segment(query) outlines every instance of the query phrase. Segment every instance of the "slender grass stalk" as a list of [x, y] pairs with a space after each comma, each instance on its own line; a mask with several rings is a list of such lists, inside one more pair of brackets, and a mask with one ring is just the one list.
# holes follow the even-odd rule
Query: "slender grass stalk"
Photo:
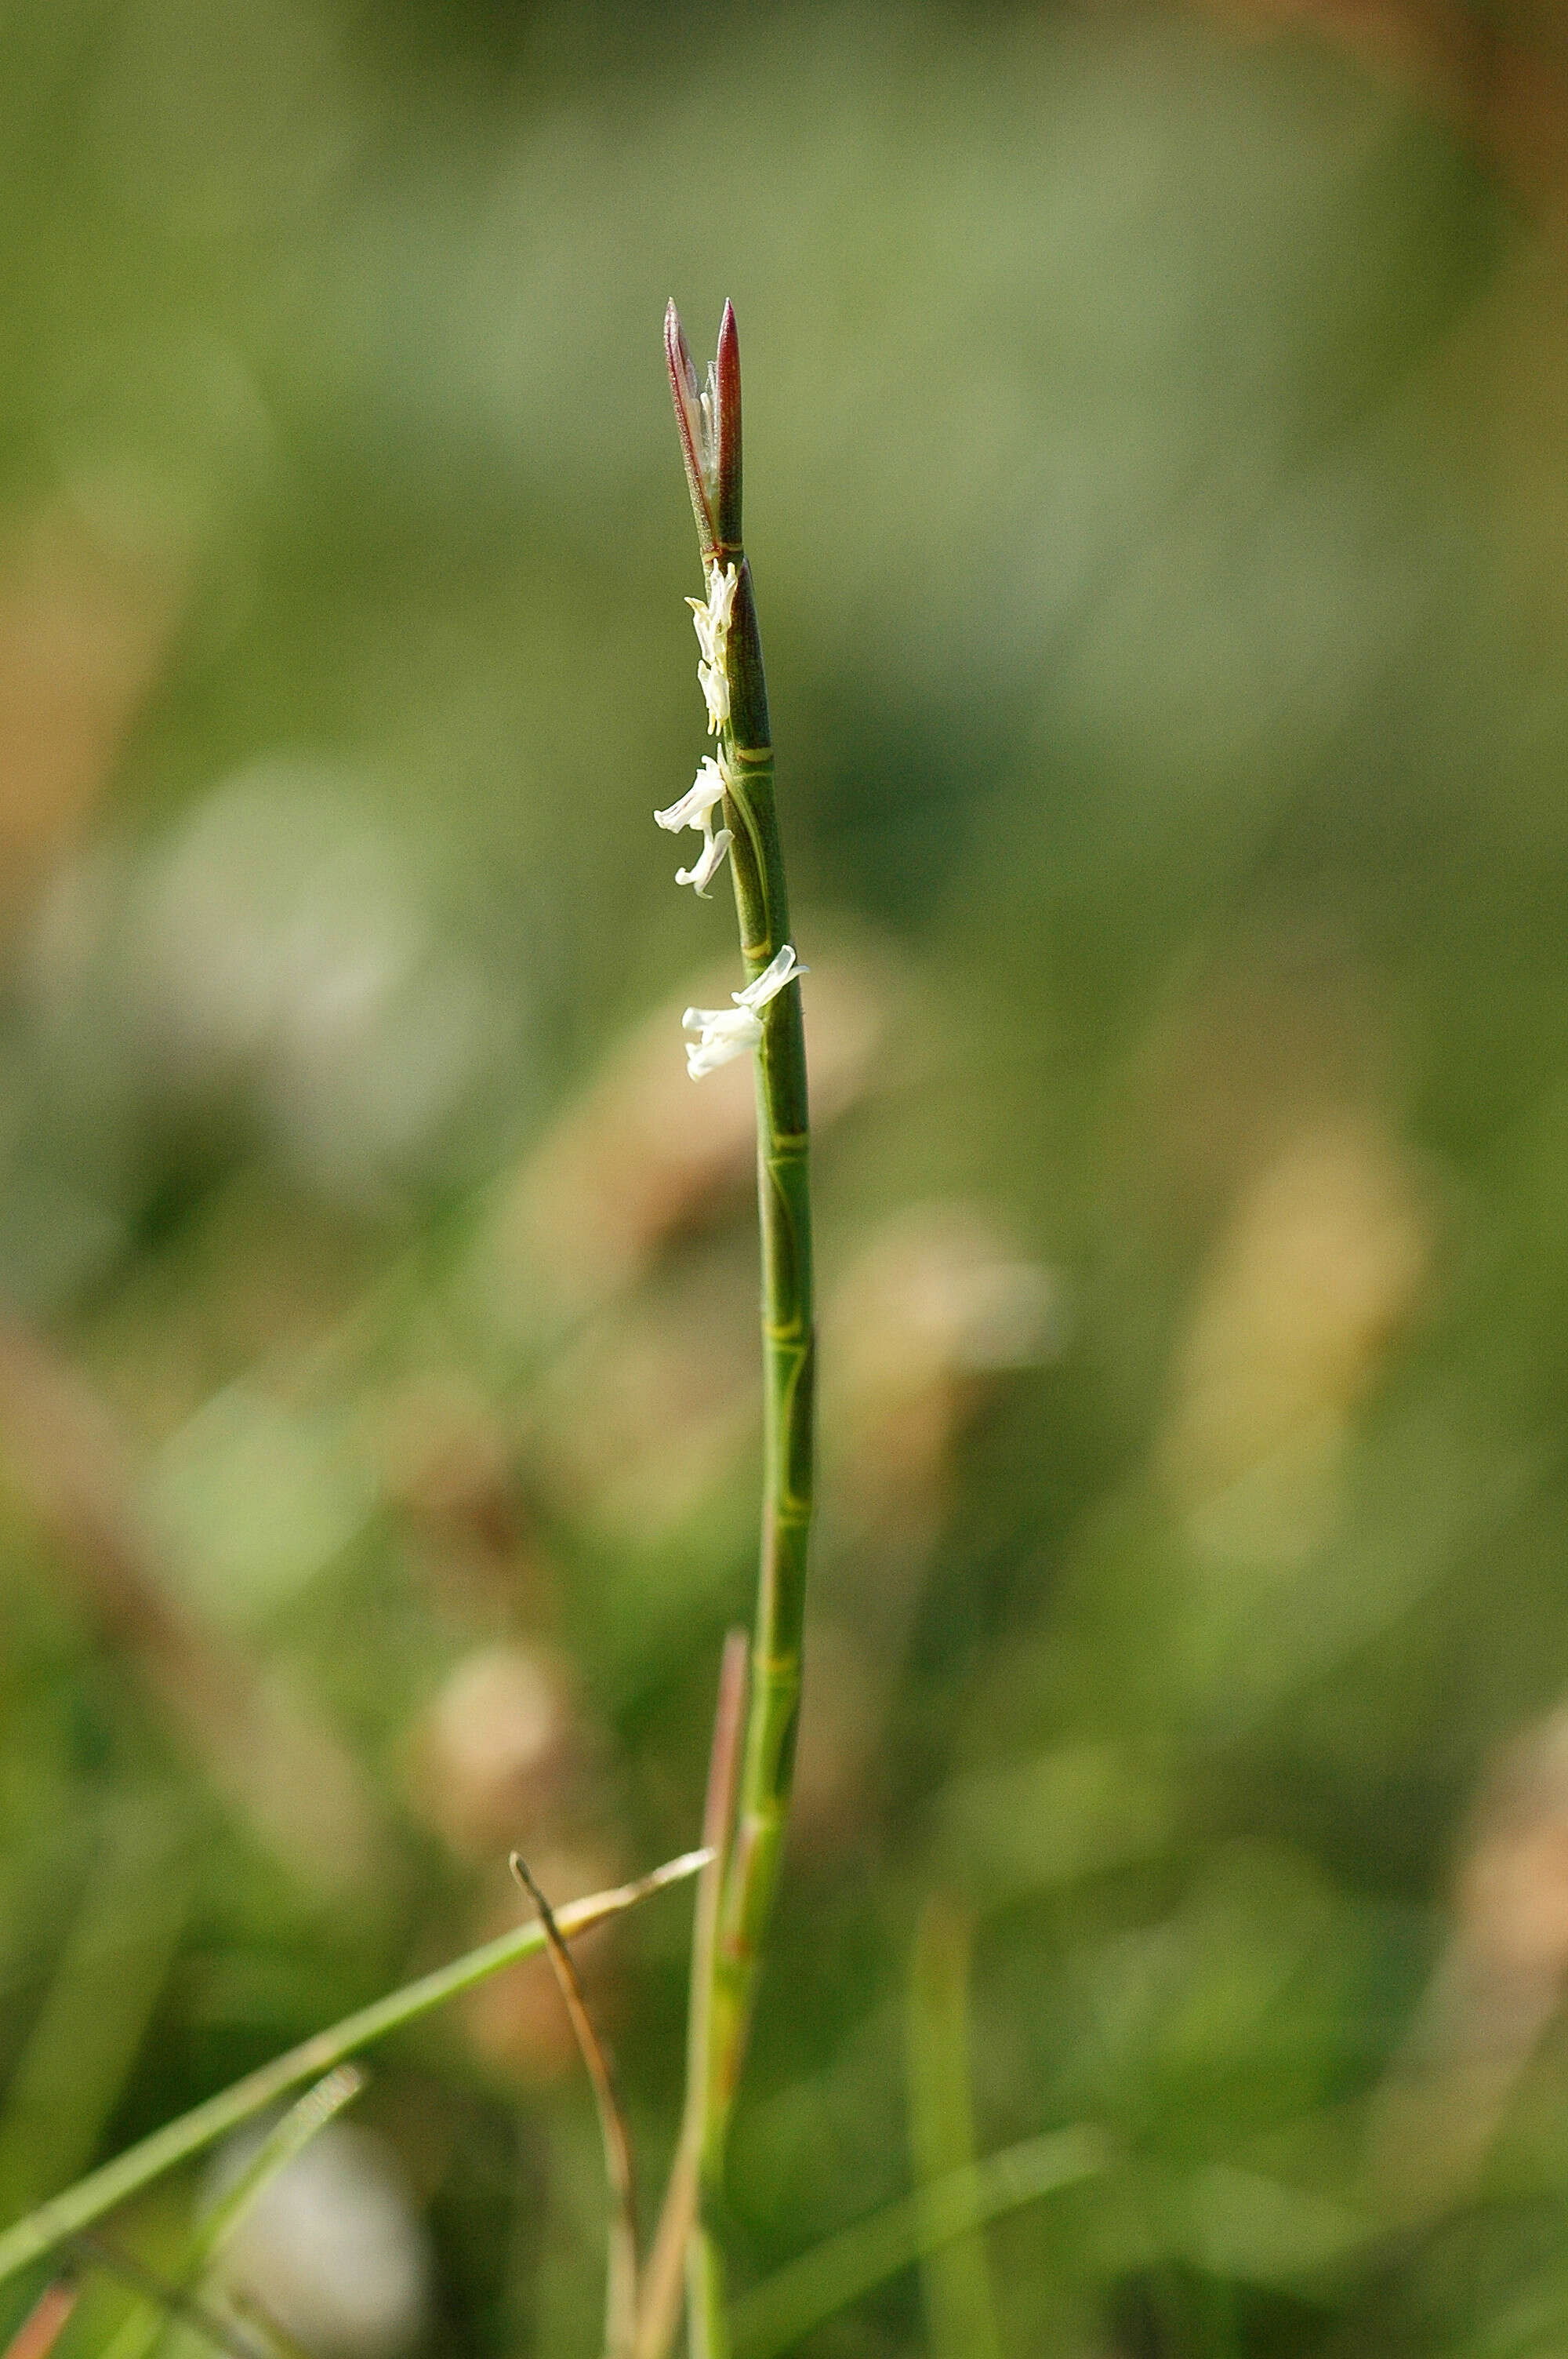
[[707, 2112], [708, 2017], [724, 1876], [733, 1823], [747, 1688], [747, 1636], [734, 1628], [727, 1636], [722, 1658], [703, 1819], [703, 1843], [713, 1854], [699, 1878], [691, 1956], [687, 2093], [680, 2133], [655, 2235], [643, 2273], [635, 2350], [636, 2359], [663, 2359], [678, 2325], [687, 2247], [696, 2213]]
[[347, 2062], [322, 2078], [275, 2123], [249, 2158], [234, 2183], [219, 2196], [199, 2222], [183, 2257], [179, 2276], [181, 2284], [194, 2284], [211, 2268], [238, 2230], [251, 2208], [279, 2174], [289, 2167], [340, 2112], [364, 2090], [367, 2076], [358, 2067]]
[[[907, 2018], [907, 2071], [910, 2148], [917, 2188], [937, 2185], [977, 2161], [972, 2082], [969, 1994], [972, 1939], [969, 1917], [951, 1897], [934, 1894], [921, 1911], [912, 1954]], [[979, 2229], [969, 2234], [934, 2241], [920, 2261], [931, 2359], [1000, 2359], [1001, 2347], [985, 2242]]]
[[[538, 1921], [512, 1930], [449, 1963], [368, 2006], [301, 2043], [159, 2129], [0, 2233], [0, 2284], [85, 2230], [113, 2209], [304, 2083], [329, 2071], [351, 2055], [547, 1946], [544, 1927]], [[618, 1915], [667, 1886], [699, 1873], [710, 1854], [699, 1850], [676, 1858], [630, 1885], [579, 1900], [556, 1912], [559, 1930], [568, 1939]]]
[[[725, 1875], [707, 2002], [693, 2027], [706, 2042], [700, 2211], [687, 2290], [693, 2350], [699, 2359], [721, 2359], [727, 2346], [720, 2259], [712, 2240], [712, 2222], [776, 1881], [791, 1789], [800, 1695], [805, 1582], [814, 1489], [814, 1334], [806, 1069], [799, 984], [792, 978], [758, 1004], [756, 1049], [764, 1414], [761, 1565], [736, 1832]], [[721, 640], [704, 640], [710, 721], [716, 725], [741, 951], [750, 984], [764, 984], [791, 940], [785, 875], [774, 799], [773, 759], [760, 636], [741, 521], [741, 419], [739, 342], [732, 307], [726, 304], [706, 394], [701, 390], [673, 302], [665, 317], [666, 355], [707, 583], [709, 633], [728, 594], [733, 602]]]

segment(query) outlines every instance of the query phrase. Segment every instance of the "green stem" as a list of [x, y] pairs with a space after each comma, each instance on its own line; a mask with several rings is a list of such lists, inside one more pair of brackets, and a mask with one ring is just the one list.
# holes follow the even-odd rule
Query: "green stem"
[[[733, 2110], [778, 1874], [790, 1797], [799, 1707], [806, 1572], [813, 1500], [815, 1343], [809, 1189], [809, 1120], [800, 985], [793, 981], [762, 1010], [762, 1038], [757, 1051], [758, 1172], [764, 1394], [761, 1558], [749, 1702], [733, 1845], [727, 1864], [705, 2004], [693, 2011], [694, 2060], [701, 2086], [700, 2212], [687, 2260], [688, 2316], [693, 2359], [725, 2359], [729, 2347], [721, 2256], [714, 2231]], [[754, 980], [791, 939], [787, 893], [776, 811], [768, 705], [751, 573], [741, 543], [740, 373], [732, 312], [726, 307], [717, 364], [717, 440], [705, 454], [689, 397], [681, 389], [694, 381], [677, 322], [671, 314], [670, 366], [702, 553], [708, 573], [732, 563], [739, 574], [725, 657], [731, 713], [720, 745], [741, 947], [749, 979]]]
[[725, 2271], [720, 2248], [707, 2226], [699, 2219], [688, 2237], [686, 2268], [689, 2359], [731, 2359]]
[[732, 1628], [725, 1639], [703, 1821], [703, 1847], [712, 1854], [698, 1883], [691, 1950], [687, 2096], [678, 2140], [657, 2229], [643, 2274], [634, 2359], [665, 2359], [678, 2326], [696, 2223], [706, 2125], [709, 2008], [713, 1960], [736, 1799], [748, 1679], [746, 1632]]
[[[763, 1038], [757, 1055], [758, 1172], [763, 1379], [763, 1479], [759, 1587], [752, 1642], [751, 1692], [734, 1843], [726, 1877], [709, 2002], [709, 2060], [704, 2177], [716, 2193], [776, 1882], [791, 1789], [801, 1686], [801, 1655], [807, 1549], [813, 1503], [815, 1336], [813, 1317], [806, 1080], [799, 985], [793, 983], [762, 1011]], [[742, 952], [749, 976], [759, 974], [791, 937], [774, 801], [771, 747], [740, 741], [727, 750], [726, 769], [733, 783], [726, 802]], [[755, 685], [744, 702], [765, 714], [749, 573], [742, 560], [731, 659], [755, 665]]]

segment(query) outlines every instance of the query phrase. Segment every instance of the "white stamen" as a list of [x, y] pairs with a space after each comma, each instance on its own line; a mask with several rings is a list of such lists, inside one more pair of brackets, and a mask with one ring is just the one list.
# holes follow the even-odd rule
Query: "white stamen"
[[671, 832], [687, 829], [700, 830], [704, 840], [703, 851], [693, 868], [676, 871], [676, 883], [693, 885], [699, 897], [707, 897], [708, 887], [732, 841], [731, 832], [722, 828], [715, 832], [712, 814], [726, 792], [723, 772], [711, 756], [704, 756], [694, 783], [684, 797], [667, 809], [654, 812], [656, 824]]
[[708, 573], [708, 605], [720, 632], [727, 633], [730, 624], [738, 583], [738, 570], [731, 563], [721, 570], [715, 567]]
[[762, 973], [741, 993], [730, 995], [738, 1006], [756, 1010], [766, 1005], [799, 975], [810, 971], [798, 963], [794, 945], [785, 943]]
[[706, 835], [703, 850], [692, 868], [676, 871], [676, 880], [678, 885], [692, 885], [698, 897], [708, 897], [708, 887], [732, 842], [731, 831], [724, 829]]
[[757, 1016], [749, 1009], [707, 1010], [688, 1007], [683, 1017], [683, 1028], [699, 1033], [698, 1039], [686, 1043], [688, 1076], [696, 1081], [761, 1043], [763, 1029]]
[[706, 385], [699, 397], [700, 427], [699, 431], [700, 465], [710, 494], [717, 488], [719, 402], [714, 364], [710, 364], [707, 372]]
[[762, 973], [741, 992], [731, 994], [734, 1008], [720, 1010], [688, 1008], [683, 1016], [683, 1029], [697, 1033], [699, 1038], [687, 1044], [688, 1076], [697, 1080], [759, 1045], [763, 1036], [759, 1011], [807, 969], [798, 963], [793, 945], [785, 944]]
[[724, 568], [713, 567], [708, 576], [707, 603], [688, 598], [701, 656], [697, 673], [708, 708], [709, 734], [717, 734], [730, 720], [730, 701], [726, 663], [728, 636], [738, 582], [737, 569], [732, 564]]
[[697, 828], [707, 829], [710, 825], [712, 810], [722, 800], [725, 790], [724, 774], [712, 756], [704, 756], [692, 787], [673, 805], [654, 813], [656, 825], [671, 832]]

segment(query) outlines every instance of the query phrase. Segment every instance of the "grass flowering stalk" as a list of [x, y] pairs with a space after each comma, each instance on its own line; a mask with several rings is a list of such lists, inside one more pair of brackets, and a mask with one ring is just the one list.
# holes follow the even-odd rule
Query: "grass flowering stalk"
[[[696, 2359], [720, 2359], [727, 2344], [720, 2262], [710, 2227], [777, 1877], [791, 1788], [800, 1697], [805, 1581], [813, 1505], [815, 1343], [809, 1189], [809, 1130], [804, 1028], [776, 809], [767, 698], [752, 580], [742, 541], [741, 372], [735, 315], [726, 303], [714, 364], [701, 388], [673, 302], [665, 321], [666, 357], [705, 575], [706, 599], [692, 603], [702, 660], [697, 670], [719, 756], [705, 763], [693, 795], [659, 820], [704, 829], [704, 853], [687, 880], [701, 893], [728, 851], [748, 983], [730, 1011], [687, 1010], [687, 1027], [700, 1036], [687, 1055], [694, 1077], [749, 1049], [755, 1054], [764, 1396], [764, 1458], [760, 1571], [747, 1718], [733, 1837], [727, 1859], [706, 2002], [693, 2026], [704, 2051], [693, 2060], [702, 2092], [701, 2198], [688, 2274], [688, 2320]], [[712, 830], [716, 786], [722, 785], [722, 831]]]

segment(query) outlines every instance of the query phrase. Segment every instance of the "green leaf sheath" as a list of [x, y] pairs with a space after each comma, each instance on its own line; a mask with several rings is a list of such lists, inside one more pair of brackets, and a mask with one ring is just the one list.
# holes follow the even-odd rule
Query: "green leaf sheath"
[[[762, 1012], [763, 1038], [756, 1058], [762, 1343], [764, 1371], [764, 1462], [759, 1597], [753, 1636], [751, 1699], [735, 1833], [715, 1955], [705, 2178], [711, 2190], [719, 2176], [751, 2012], [756, 1973], [776, 1884], [791, 1787], [801, 1687], [801, 1650], [808, 1538], [813, 1509], [815, 1346], [809, 1185], [809, 1122], [800, 984], [792, 982]], [[760, 974], [791, 937], [787, 893], [776, 812], [765, 685], [749, 564], [739, 555], [739, 579], [729, 647], [732, 719], [725, 747], [726, 804], [741, 950], [749, 979]]]

